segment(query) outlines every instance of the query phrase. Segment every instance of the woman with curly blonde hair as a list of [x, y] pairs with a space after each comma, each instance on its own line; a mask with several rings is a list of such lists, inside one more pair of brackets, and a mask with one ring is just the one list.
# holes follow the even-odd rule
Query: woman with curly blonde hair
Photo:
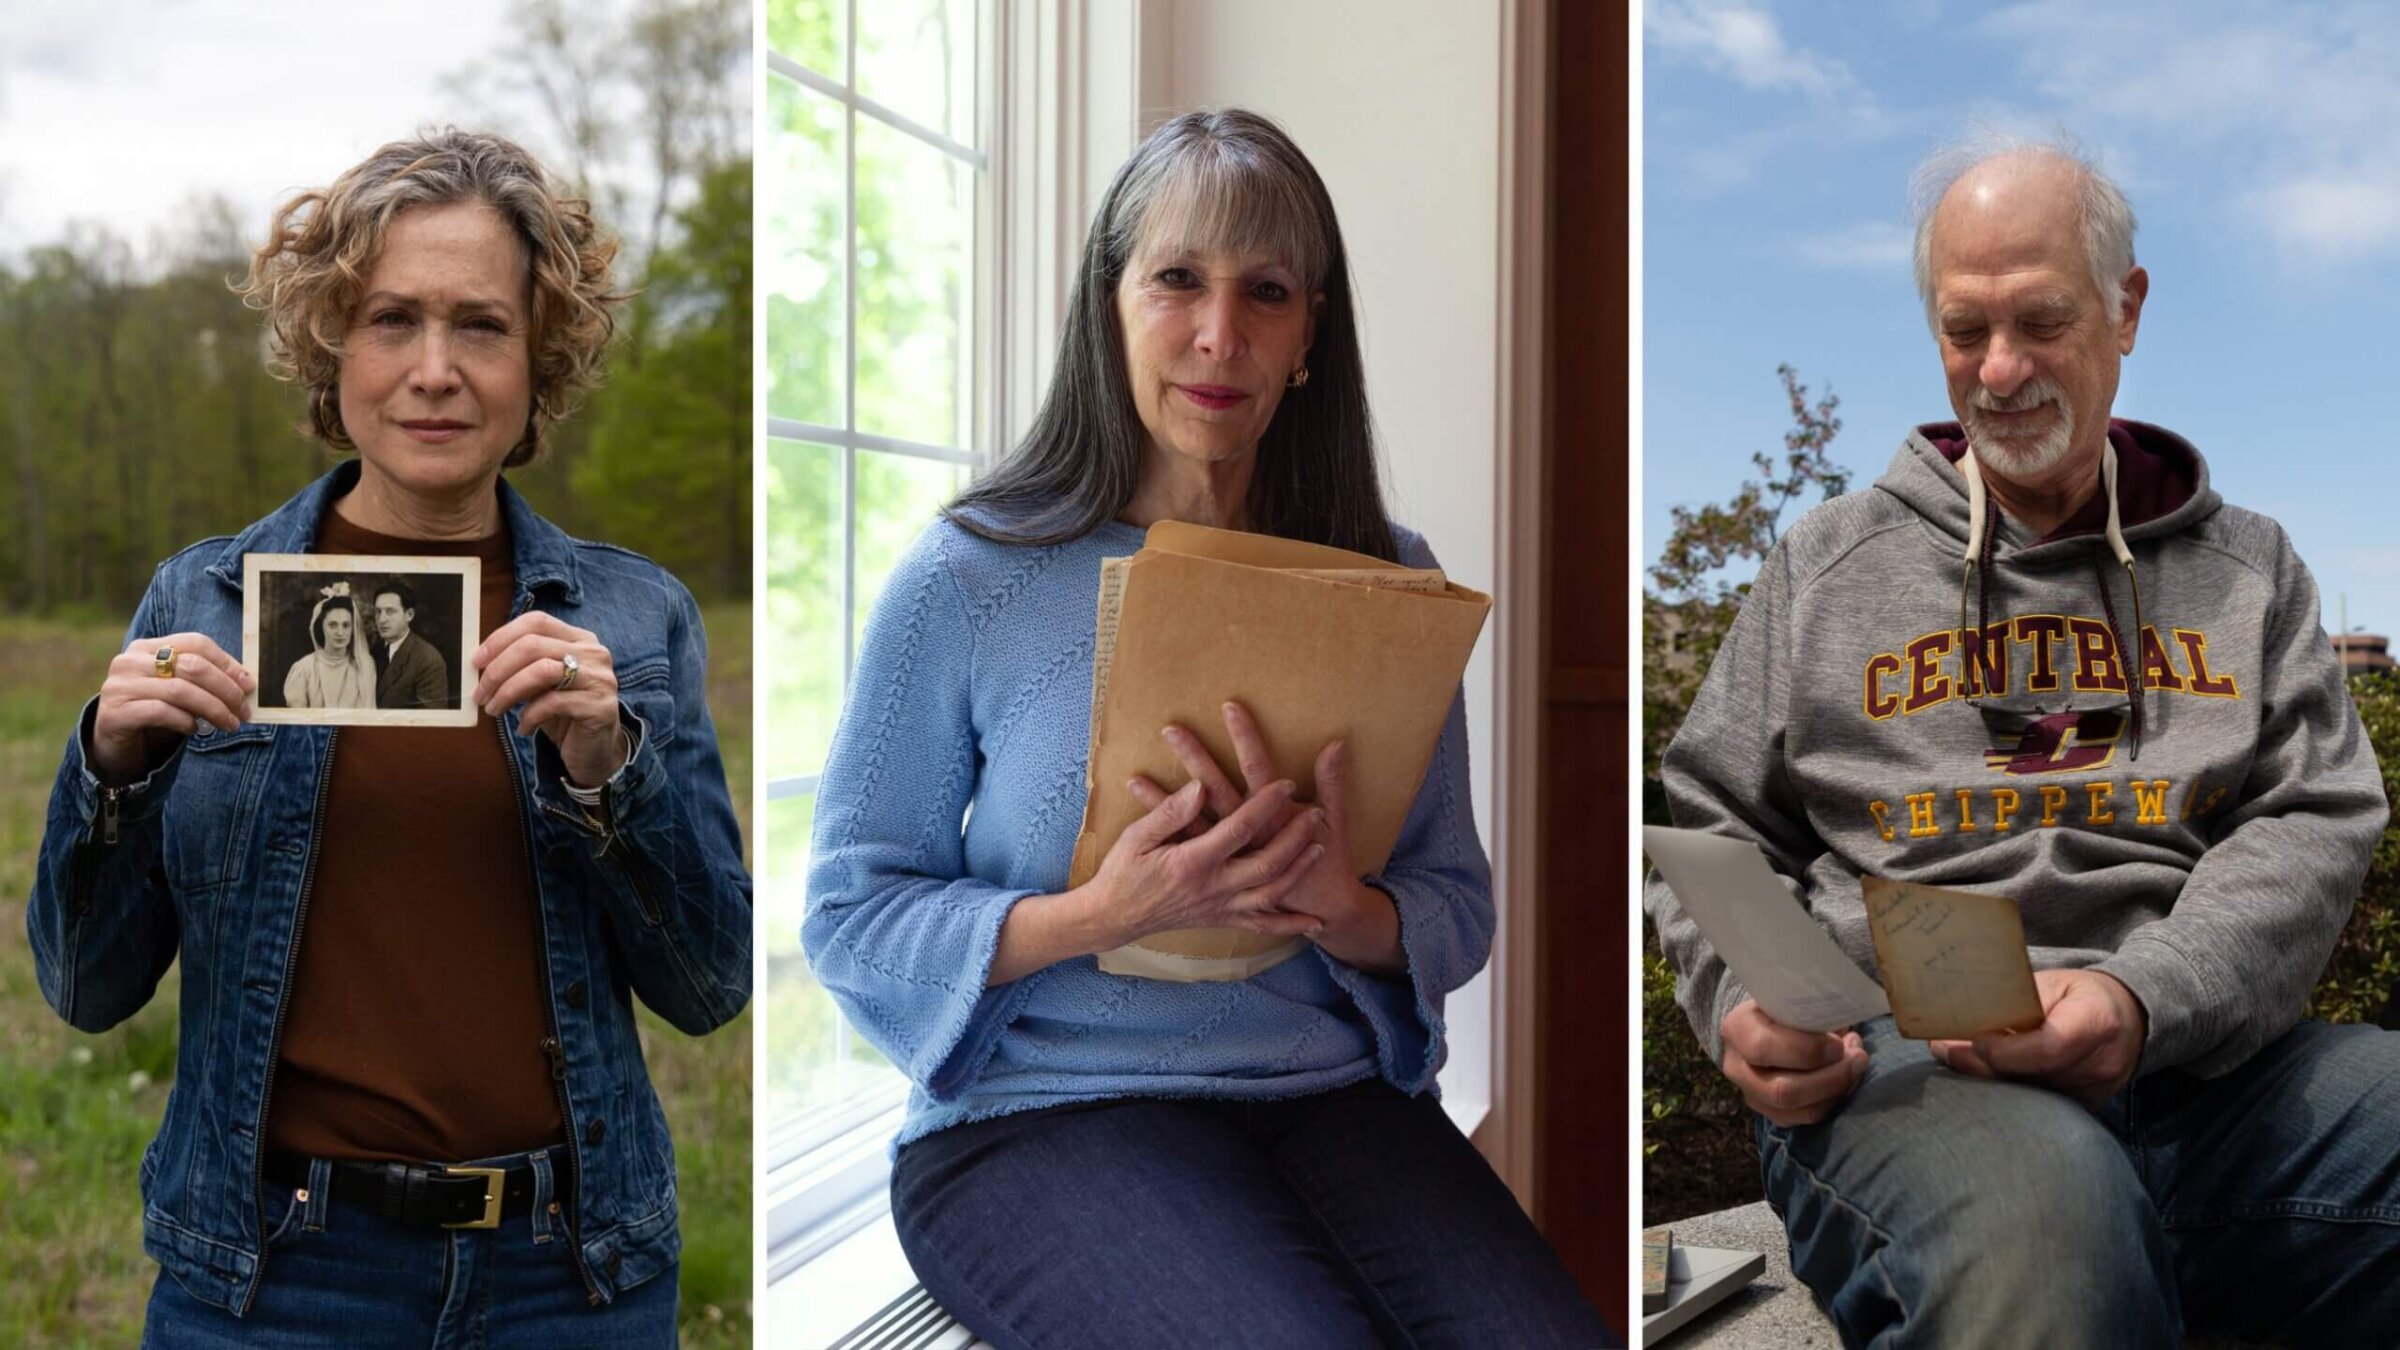
[[[731, 1019], [750, 993], [750, 886], [704, 694], [706, 647], [695, 602], [671, 574], [626, 550], [569, 539], [505, 482], [596, 382], [612, 329], [614, 240], [520, 148], [501, 137], [448, 130], [394, 143], [280, 210], [241, 290], [266, 316], [272, 368], [307, 392], [306, 431], [350, 458], [240, 535], [200, 542], [162, 563], [101, 686], [70, 739], [52, 797], [28, 922], [44, 995], [76, 1027], [99, 1031], [140, 1009], [179, 953], [183, 967], [176, 1089], [141, 1169], [146, 1249], [161, 1263], [144, 1341], [157, 1346], [280, 1344], [673, 1345], [678, 1241], [672, 1147], [638, 1047], [632, 995], [692, 1035]], [[477, 556], [481, 643], [468, 657], [473, 728], [264, 724], [246, 721], [259, 678], [230, 654], [241, 630], [243, 558], [248, 552]]]

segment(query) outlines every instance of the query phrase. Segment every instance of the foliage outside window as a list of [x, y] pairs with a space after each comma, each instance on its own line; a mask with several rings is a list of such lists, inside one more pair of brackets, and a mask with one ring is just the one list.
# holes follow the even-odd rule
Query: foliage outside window
[[[985, 169], [977, 105], [989, 20], [973, 0], [769, 0], [766, 134], [758, 153], [765, 214], [759, 257], [767, 326], [766, 589], [759, 601], [759, 662], [768, 732], [759, 748], [768, 783], [757, 934], [766, 956], [767, 1053], [758, 1084], [766, 1167], [793, 1165], [846, 1130], [873, 1129], [905, 1091], [900, 1075], [844, 1019], [810, 972], [799, 941], [815, 791], [866, 620], [885, 580], [911, 543], [984, 461], [974, 448], [977, 204]], [[866, 1187], [854, 1169], [843, 1185]]]

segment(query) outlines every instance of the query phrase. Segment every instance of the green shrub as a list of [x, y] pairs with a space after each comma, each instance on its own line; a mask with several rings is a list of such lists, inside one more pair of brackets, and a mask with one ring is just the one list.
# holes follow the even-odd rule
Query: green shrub
[[[2309, 1004], [2310, 1015], [2334, 1022], [2374, 1022], [2381, 1018], [2387, 1026], [2394, 1020], [2389, 1001], [2395, 982], [2400, 980], [2400, 823], [2386, 828], [2352, 914]], [[2382, 768], [2387, 801], [2400, 800], [2400, 674], [2387, 672], [2356, 677], [2351, 690]]]
[[1735, 1118], [1743, 1107], [1740, 1098], [1719, 1070], [1708, 1060], [1675, 999], [1675, 975], [1661, 952], [1654, 928], [1645, 921], [1643, 952], [1643, 1151], [1648, 1158], [1660, 1147], [1653, 1128], [1662, 1134], [1673, 1120], [1723, 1120]]

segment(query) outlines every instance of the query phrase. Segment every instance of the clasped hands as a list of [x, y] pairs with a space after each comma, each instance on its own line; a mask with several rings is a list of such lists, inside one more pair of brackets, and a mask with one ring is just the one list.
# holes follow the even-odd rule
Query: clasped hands
[[1404, 967], [1397, 914], [1389, 897], [1361, 882], [1349, 848], [1346, 744], [1338, 739], [1322, 747], [1313, 767], [1318, 800], [1312, 805], [1295, 802], [1296, 784], [1278, 777], [1255, 719], [1238, 703], [1228, 702], [1222, 715], [1236, 752], [1240, 786], [1222, 770], [1199, 737], [1176, 725], [1160, 733], [1192, 780], [1171, 794], [1144, 776], [1125, 785], [1149, 813], [1125, 830], [1089, 884], [1126, 941], [1178, 928], [1234, 927], [1260, 933], [1307, 936], [1340, 961], [1368, 971], [1392, 975]]
[[[1927, 1043], [1931, 1055], [1950, 1070], [1973, 1077], [2024, 1081], [2051, 1088], [2096, 1108], [2132, 1079], [2146, 1035], [2146, 1013], [2138, 999], [2117, 978], [2096, 970], [2055, 969], [2036, 972], [2035, 982], [2046, 1020], [2033, 1030]], [[1856, 1031], [1808, 1032], [1777, 1023], [1748, 999], [1729, 1011], [1720, 1027], [1724, 1050], [1721, 1067], [1751, 1108], [1778, 1126], [1791, 1127], [1822, 1121], [1863, 1079], [1869, 1058]]]

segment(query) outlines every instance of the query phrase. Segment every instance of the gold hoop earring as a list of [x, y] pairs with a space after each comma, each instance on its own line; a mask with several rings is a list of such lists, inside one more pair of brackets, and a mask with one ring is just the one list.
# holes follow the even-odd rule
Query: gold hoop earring
[[1304, 387], [1310, 379], [1310, 373], [1307, 367], [1303, 365], [1292, 372], [1287, 379], [1287, 388], [1296, 389]]

